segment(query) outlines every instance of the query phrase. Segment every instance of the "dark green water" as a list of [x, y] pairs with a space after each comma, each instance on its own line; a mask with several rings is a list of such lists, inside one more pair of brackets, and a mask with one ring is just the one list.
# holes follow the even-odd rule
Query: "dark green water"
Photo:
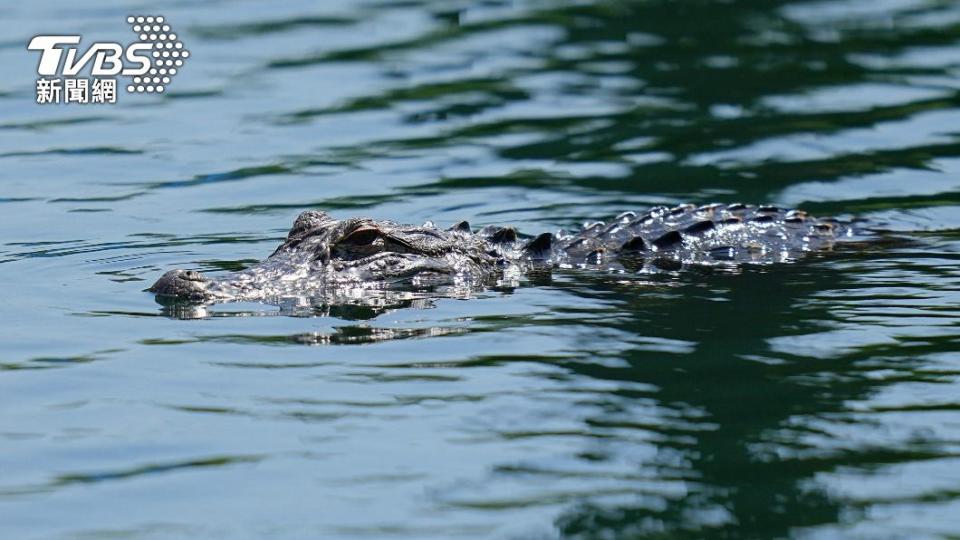
[[[197, 1], [158, 5], [44, 0], [0, 5], [0, 329], [0, 537], [5, 539], [338, 538], [944, 538], [960, 536], [960, 6], [945, 0], [546, 2], [337, 2]], [[800, 206], [820, 214], [859, 214], [904, 232], [868, 247], [730, 275], [695, 271], [657, 278], [565, 273], [467, 299], [419, 300], [387, 312], [334, 306], [314, 317], [280, 317], [271, 305], [237, 304], [212, 308], [203, 320], [178, 320], [141, 291], [166, 268], [238, 269], [269, 254], [299, 211], [310, 208], [413, 222], [511, 223], [531, 233], [656, 204], [741, 201]], [[34, 105], [37, 56], [24, 48], [35, 33], [83, 33], [85, 39], [128, 40], [125, 15], [153, 10], [177, 26], [193, 56], [163, 98], [122, 95], [116, 107]]]

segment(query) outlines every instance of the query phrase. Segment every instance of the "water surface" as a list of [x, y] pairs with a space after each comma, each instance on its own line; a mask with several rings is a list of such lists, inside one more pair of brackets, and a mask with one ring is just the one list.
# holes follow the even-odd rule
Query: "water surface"
[[[0, 7], [0, 224], [0, 327], [0, 537], [21, 539], [160, 538], [946, 538], [960, 533], [960, 89], [960, 5], [942, 0], [605, 2], [521, 1], [172, 2], [161, 5], [43, 0]], [[241, 268], [271, 253], [299, 211], [319, 207], [339, 217], [361, 214], [409, 222], [508, 224], [536, 233], [655, 204], [741, 201], [800, 206], [818, 214], [863, 215], [898, 231], [881, 243], [781, 266], [647, 276], [561, 273], [461, 299], [416, 299], [386, 310], [332, 305], [293, 318], [268, 305], [231, 303], [185, 321], [141, 291], [167, 268], [188, 267], [210, 272]], [[164, 97], [123, 96], [115, 107], [33, 105], [36, 59], [24, 46], [35, 33], [83, 33], [86, 39], [127, 40], [124, 17], [151, 8], [175, 25], [193, 55]]]

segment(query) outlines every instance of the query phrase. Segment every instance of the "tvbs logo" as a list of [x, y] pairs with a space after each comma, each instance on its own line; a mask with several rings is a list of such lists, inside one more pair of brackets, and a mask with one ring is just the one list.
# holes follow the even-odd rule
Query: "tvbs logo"
[[[131, 93], [163, 93], [190, 54], [162, 16], [128, 16], [127, 21], [140, 40], [125, 46], [112, 42], [96, 42], [81, 52], [79, 35], [38, 35], [32, 38], [27, 48], [41, 53], [37, 71], [40, 77], [37, 81], [37, 103], [115, 103], [117, 96], [117, 76], [131, 77], [125, 89]], [[77, 77], [89, 67], [90, 78]]]

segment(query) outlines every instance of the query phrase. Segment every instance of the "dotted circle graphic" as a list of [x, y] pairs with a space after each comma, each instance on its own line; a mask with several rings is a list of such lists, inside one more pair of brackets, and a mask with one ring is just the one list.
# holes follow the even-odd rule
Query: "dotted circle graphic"
[[163, 93], [172, 79], [179, 71], [172, 66], [181, 67], [190, 54], [178, 37], [169, 24], [164, 24], [165, 20], [163, 16], [149, 16], [131, 15], [126, 18], [126, 22], [131, 25], [132, 31], [137, 34], [140, 42], [151, 44], [152, 50], [150, 54], [152, 60], [147, 73], [132, 78], [132, 83], [126, 87], [127, 91], [133, 93]]

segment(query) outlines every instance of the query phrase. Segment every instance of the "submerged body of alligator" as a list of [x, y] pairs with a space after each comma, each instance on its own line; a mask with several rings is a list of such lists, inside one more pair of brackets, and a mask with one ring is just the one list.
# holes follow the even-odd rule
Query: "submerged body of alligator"
[[332, 289], [378, 289], [401, 283], [420, 285], [475, 285], [537, 269], [582, 267], [636, 272], [693, 265], [723, 265], [788, 262], [806, 253], [831, 249], [839, 240], [855, 237], [854, 224], [829, 218], [816, 218], [803, 211], [764, 206], [714, 204], [702, 206], [659, 207], [642, 214], [627, 212], [608, 222], [587, 223], [576, 232], [545, 233], [535, 237], [521, 237], [513, 228], [488, 226], [474, 232], [466, 221], [444, 230], [429, 223], [419, 226], [362, 218], [337, 220], [320, 211], [305, 211], [297, 218], [285, 241], [270, 257], [249, 269], [210, 278], [194, 271], [172, 270], [163, 275], [149, 290], [160, 296], [204, 303], [239, 300], [272, 300], [287, 297], [320, 295]]

